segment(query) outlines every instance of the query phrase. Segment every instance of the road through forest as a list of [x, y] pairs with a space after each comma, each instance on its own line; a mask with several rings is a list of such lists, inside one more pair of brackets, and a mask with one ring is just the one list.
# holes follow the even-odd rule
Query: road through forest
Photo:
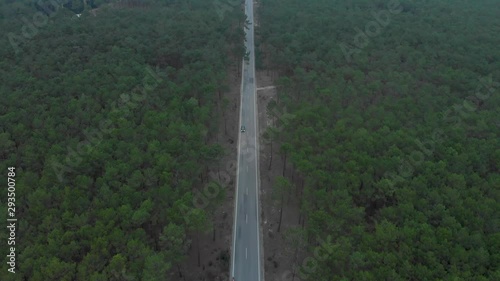
[[248, 60], [243, 61], [241, 95], [240, 118], [240, 127], [245, 126], [245, 131], [239, 133], [238, 148], [238, 156], [237, 179], [233, 235], [233, 241], [231, 267], [231, 275], [237, 281], [261, 281], [260, 244], [259, 197], [258, 142], [257, 109], [256, 96], [255, 73], [253, 0], [245, 0], [245, 11], [249, 23], [245, 29], [246, 35], [245, 47], [249, 53]]

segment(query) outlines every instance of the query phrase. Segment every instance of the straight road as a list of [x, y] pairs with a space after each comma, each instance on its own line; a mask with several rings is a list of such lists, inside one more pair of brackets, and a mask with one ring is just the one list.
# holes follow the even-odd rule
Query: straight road
[[250, 23], [245, 31], [246, 40], [245, 45], [250, 59], [243, 61], [241, 93], [240, 118], [240, 127], [245, 126], [245, 132], [240, 132], [238, 143], [238, 165], [237, 170], [234, 224], [231, 269], [231, 276], [237, 281], [261, 281], [260, 232], [258, 193], [259, 189], [258, 148], [257, 111], [255, 77], [254, 35], [253, 0], [245, 0], [245, 12]]

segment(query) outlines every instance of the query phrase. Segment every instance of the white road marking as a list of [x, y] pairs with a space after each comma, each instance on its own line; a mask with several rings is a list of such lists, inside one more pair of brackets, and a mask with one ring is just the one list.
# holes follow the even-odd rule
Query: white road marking
[[247, 253], [248, 255], [247, 250], [247, 249], [246, 247], [245, 254], [247, 260], [248, 256]]

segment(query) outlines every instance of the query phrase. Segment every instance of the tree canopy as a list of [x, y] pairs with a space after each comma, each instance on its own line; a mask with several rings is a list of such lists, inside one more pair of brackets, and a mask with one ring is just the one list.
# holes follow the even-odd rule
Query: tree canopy
[[[302, 269], [302, 279], [321, 281], [350, 280], [498, 280], [500, 276], [499, 241], [500, 219], [500, 129], [498, 119], [500, 112], [500, 62], [498, 17], [500, 10], [497, 1], [391, 1], [261, 0], [259, 10], [258, 44], [261, 67], [278, 72], [279, 106], [294, 116], [284, 124], [279, 139], [283, 159], [290, 159], [292, 167], [287, 174], [293, 184], [302, 189], [302, 209], [306, 218], [304, 226], [311, 255], [323, 247], [335, 249], [326, 259]], [[320, 245], [319, 239], [324, 239], [328, 234], [333, 238], [327, 245]]]
[[[0, 62], [0, 166], [2, 171], [11, 166], [16, 167], [17, 176], [18, 256], [16, 280], [167, 280], [167, 273], [185, 257], [191, 243], [191, 232], [210, 228], [208, 209], [197, 209], [193, 202], [194, 193], [203, 187], [208, 167], [223, 155], [222, 147], [212, 141], [219, 127], [217, 104], [221, 102], [219, 92], [226, 88], [227, 70], [231, 62], [242, 59], [238, 51], [243, 45], [243, 33], [238, 26], [243, 24], [244, 17], [240, 9], [227, 10], [222, 17], [217, 17], [217, 7], [210, 1], [149, 1], [88, 1], [86, 11], [75, 10], [85, 1], [59, 2], [5, 1], [1, 3], [2, 30], [7, 34], [1, 37]], [[44, 24], [34, 24], [35, 33], [24, 20], [33, 25], [32, 15], [45, 16], [49, 20]], [[0, 280], [10, 278], [3, 262]], [[3, 230], [0, 235], [6, 241], [6, 234]], [[187, 215], [197, 217], [189, 222]]]

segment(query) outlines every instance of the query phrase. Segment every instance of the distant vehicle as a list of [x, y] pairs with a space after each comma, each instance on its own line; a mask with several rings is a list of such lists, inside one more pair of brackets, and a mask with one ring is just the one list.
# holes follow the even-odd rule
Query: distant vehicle
[[245, 132], [245, 126], [241, 126], [241, 132]]

